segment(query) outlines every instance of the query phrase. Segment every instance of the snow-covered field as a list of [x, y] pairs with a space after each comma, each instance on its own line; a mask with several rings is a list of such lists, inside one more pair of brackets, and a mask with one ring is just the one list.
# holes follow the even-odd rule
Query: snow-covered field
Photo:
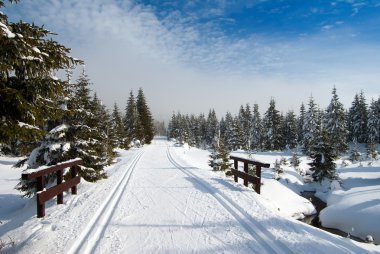
[[[294, 219], [315, 212], [310, 202], [296, 195], [305, 185], [299, 175], [290, 166], [286, 166], [282, 181], [272, 179], [273, 173], [269, 170], [265, 171], [261, 195], [257, 195], [253, 190], [233, 181], [218, 172], [211, 171], [207, 164], [209, 159], [207, 151], [185, 147], [179, 147], [160, 139], [155, 139], [153, 144], [140, 149], [125, 151], [120, 150], [117, 163], [107, 168], [108, 178], [93, 184], [82, 181], [78, 188], [78, 195], [65, 194], [64, 204], [57, 206], [54, 199], [47, 203], [46, 217], [40, 219], [36, 218], [36, 210], [35, 199], [21, 199], [20, 195], [14, 188], [21, 174], [21, 170], [10, 168], [17, 159], [0, 157], [0, 236], [3, 253], [184, 253], [357, 253], [380, 253], [380, 247], [372, 244], [358, 243], [350, 239], [333, 235], [302, 223]], [[376, 216], [360, 219], [355, 222], [371, 220], [371, 226], [379, 232], [379, 213], [375, 214], [373, 210], [379, 211], [379, 184], [379, 165], [375, 164], [370, 167], [359, 168], [355, 165], [350, 165], [342, 169], [343, 186], [347, 191], [337, 190], [325, 195], [328, 199], [329, 209], [346, 205], [352, 216], [355, 211], [368, 211], [364, 216]], [[254, 154], [255, 159], [272, 164], [275, 159], [286, 154]], [[352, 203], [360, 193], [367, 198], [361, 203]], [[349, 225], [354, 228], [353, 234], [369, 228]], [[331, 209], [326, 216], [330, 218], [338, 213]], [[360, 174], [359, 169], [365, 169], [368, 174]], [[377, 240], [376, 232], [370, 234]], [[369, 182], [373, 189], [367, 189]], [[357, 181], [352, 178], [356, 174]]]

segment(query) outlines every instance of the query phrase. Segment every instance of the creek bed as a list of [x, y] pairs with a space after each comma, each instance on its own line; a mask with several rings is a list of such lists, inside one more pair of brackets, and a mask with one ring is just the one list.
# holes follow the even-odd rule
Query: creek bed
[[[319, 220], [319, 217], [320, 211], [326, 208], [326, 203], [321, 200], [317, 197], [315, 197], [315, 191], [305, 191], [301, 193], [301, 196], [309, 200], [315, 206], [317, 213], [312, 215], [306, 216], [302, 219], [299, 221], [301, 221], [308, 224], [323, 230], [343, 237], [347, 237], [348, 233], [345, 232], [338, 229], [328, 228], [322, 226]], [[352, 239], [359, 242], [365, 242], [363, 239], [350, 235], [350, 239]]]

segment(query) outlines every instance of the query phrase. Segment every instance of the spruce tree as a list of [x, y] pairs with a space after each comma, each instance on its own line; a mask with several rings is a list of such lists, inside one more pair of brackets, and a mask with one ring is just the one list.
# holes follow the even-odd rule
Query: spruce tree
[[113, 143], [118, 147], [124, 149], [128, 149], [129, 144], [126, 141], [124, 127], [123, 118], [118, 106], [115, 102], [113, 109], [111, 117], [110, 126], [110, 132], [112, 132], [111, 137], [113, 139]]
[[232, 130], [232, 138], [230, 141], [233, 150], [242, 149], [244, 146], [244, 136], [243, 129], [238, 117], [236, 116], [233, 121]]
[[125, 132], [128, 143], [132, 142], [133, 141], [138, 141], [142, 142], [144, 137], [143, 135], [143, 131], [141, 123], [139, 117], [136, 105], [135, 97], [134, 96], [133, 91], [131, 91], [130, 94], [125, 111], [125, 115], [124, 122]]
[[284, 134], [284, 140], [285, 146], [289, 149], [293, 149], [297, 147], [298, 133], [297, 125], [297, 121], [294, 111], [291, 111], [287, 112], [284, 122], [283, 132]]
[[103, 166], [111, 164], [116, 155], [115, 151], [116, 145], [113, 141], [111, 137], [112, 134], [110, 130], [111, 122], [111, 117], [105, 105], [101, 102], [96, 93], [95, 93], [92, 100], [93, 123], [92, 125], [94, 136], [97, 142], [92, 142], [94, 143], [93, 148], [96, 152], [96, 154], [99, 159], [98, 164], [102, 164]]
[[107, 137], [106, 130], [107, 132], [107, 120], [97, 96], [91, 97], [90, 81], [84, 70], [77, 81], [74, 96], [69, 103], [68, 108], [73, 111], [73, 115], [68, 121], [70, 128], [67, 134], [70, 142], [70, 148], [67, 154], [72, 158], [81, 158], [83, 161], [83, 165], [80, 174], [85, 180], [93, 182], [106, 177], [104, 170], [104, 167], [107, 163], [106, 141]]
[[304, 103], [302, 103], [300, 107], [300, 111], [298, 119], [298, 125], [297, 123], [298, 129], [297, 127], [298, 133], [298, 141], [297, 139], [298, 145], [302, 145], [304, 140], [304, 131], [305, 117], [306, 113]]
[[368, 117], [367, 106], [363, 91], [361, 91], [360, 95], [356, 94], [352, 103], [352, 105], [350, 109], [349, 110], [349, 118], [348, 122], [350, 135], [350, 141], [353, 141], [355, 139], [360, 143], [365, 143], [367, 138], [367, 125]]
[[312, 176], [314, 180], [320, 182], [326, 178], [332, 180], [338, 179], [336, 171], [336, 165], [334, 162], [335, 155], [334, 154], [333, 147], [330, 142], [330, 140], [327, 131], [322, 131], [317, 138], [316, 141], [313, 145], [312, 154], [309, 156], [312, 158], [312, 162], [310, 164], [312, 172], [313, 170]]
[[239, 113], [238, 118], [242, 129], [243, 137], [242, 136], [243, 142], [243, 148], [246, 150], [250, 150], [251, 146], [251, 139], [252, 119], [252, 115], [251, 110], [249, 104], [246, 104], [246, 105], [245, 109], [242, 104], [239, 111]]
[[153, 118], [144, 95], [142, 88], [140, 88], [137, 95], [136, 104], [137, 110], [141, 125], [143, 134], [143, 142], [147, 144], [150, 144], [154, 137], [154, 127]]
[[311, 155], [316, 144], [320, 135], [321, 129], [320, 117], [320, 113], [315, 103], [313, 97], [310, 97], [309, 102], [309, 107], [305, 115], [303, 129], [303, 137], [302, 146], [303, 152], [307, 155]]
[[260, 115], [259, 108], [258, 104], [254, 104], [252, 118], [251, 129], [252, 145], [251, 149], [256, 150], [261, 150], [263, 147], [263, 131], [262, 120]]
[[[51, 74], [58, 70], [62, 70], [81, 62], [74, 59], [68, 55], [70, 50], [52, 39], [52, 33], [42, 27], [20, 21], [16, 23], [9, 22], [6, 14], [0, 12], [0, 120], [0, 148], [2, 152], [17, 155], [25, 155], [31, 152], [48, 131], [47, 127], [49, 122], [53, 123], [59, 121], [64, 113], [60, 106], [62, 99], [66, 96], [65, 92], [67, 83]], [[4, 6], [4, 1], [0, 1], [0, 8]]]
[[281, 116], [278, 110], [276, 108], [275, 101], [273, 98], [270, 100], [270, 104], [268, 109], [265, 114], [263, 122], [264, 128], [264, 141], [265, 149], [270, 150], [280, 150], [282, 147], [282, 143], [281, 122]]
[[373, 100], [372, 101], [369, 107], [368, 114], [367, 131], [368, 129], [367, 143], [371, 143], [375, 144], [380, 142], [380, 97], [377, 101]]
[[336, 92], [336, 88], [334, 86], [332, 93], [333, 96], [324, 116], [324, 127], [326, 131], [330, 138], [330, 142], [332, 146], [333, 152], [336, 156], [347, 151], [348, 147], [347, 140], [347, 131], [345, 113], [343, 105], [339, 100], [338, 96]]
[[207, 119], [206, 126], [207, 130], [206, 131], [206, 135], [205, 140], [207, 145], [211, 146], [217, 134], [218, 128], [219, 123], [214, 109], [210, 109], [209, 112]]
[[228, 150], [230, 150], [234, 149], [235, 144], [234, 141], [234, 120], [231, 113], [229, 112], [227, 112], [225, 117], [224, 120], [224, 126], [223, 130], [221, 134], [223, 138], [224, 142], [225, 145]]

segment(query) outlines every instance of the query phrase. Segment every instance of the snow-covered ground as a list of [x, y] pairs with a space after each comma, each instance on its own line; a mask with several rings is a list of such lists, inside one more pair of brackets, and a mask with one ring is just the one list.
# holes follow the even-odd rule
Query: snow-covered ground
[[[179, 147], [160, 139], [155, 139], [153, 144], [136, 150], [124, 151], [120, 150], [117, 163], [107, 169], [108, 178], [95, 184], [82, 181], [78, 189], [78, 195], [65, 194], [64, 204], [57, 206], [54, 200], [48, 201], [45, 218], [36, 219], [35, 200], [21, 199], [19, 193], [13, 189], [21, 174], [20, 169], [11, 169], [15, 159], [0, 157], [0, 239], [5, 245], [1, 251], [5, 253], [173, 253], [344, 253], [380, 253], [380, 247], [372, 244], [358, 243], [350, 239], [339, 237], [312, 227], [291, 218], [297, 217], [297, 213], [309, 213], [313, 212], [308, 201], [299, 197], [294, 191], [304, 184], [291, 169], [285, 169], [289, 179], [281, 182], [271, 179], [271, 170], [266, 171], [261, 195], [257, 195], [254, 191], [216, 172], [211, 171], [207, 164], [209, 152], [193, 148]], [[271, 163], [269, 153], [259, 160]], [[292, 186], [291, 191], [287, 185]]]

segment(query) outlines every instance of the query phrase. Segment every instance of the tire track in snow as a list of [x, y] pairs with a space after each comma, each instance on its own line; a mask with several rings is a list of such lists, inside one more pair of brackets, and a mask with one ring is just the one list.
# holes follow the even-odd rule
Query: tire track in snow
[[112, 217], [116, 207], [124, 191], [128, 184], [134, 170], [138, 162], [145, 151], [141, 151], [133, 158], [132, 162], [110, 193], [105, 201], [101, 205], [85, 228], [78, 237], [67, 253], [73, 254], [80, 253], [93, 253], [98, 245], [99, 241], [101, 237], [104, 233]]
[[177, 168], [183, 172], [183, 173], [192, 178], [203, 188], [209, 192], [242, 226], [263, 248], [265, 250], [269, 253], [286, 254], [293, 254], [293, 251], [287, 246], [283, 243], [278, 240], [273, 240], [277, 238], [261, 225], [251, 216], [245, 211], [235, 202], [208, 183], [204, 180], [188, 170], [175, 161], [173, 157], [170, 152], [169, 147], [167, 147], [167, 156], [170, 162]]

